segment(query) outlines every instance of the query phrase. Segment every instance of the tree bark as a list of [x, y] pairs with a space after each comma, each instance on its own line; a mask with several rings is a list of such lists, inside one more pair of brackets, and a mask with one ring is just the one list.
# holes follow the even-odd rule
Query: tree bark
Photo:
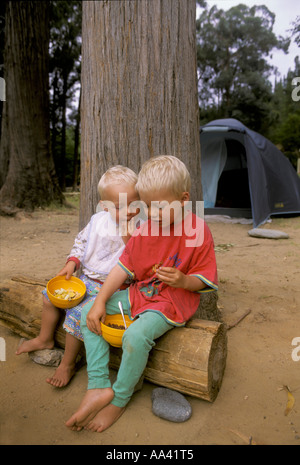
[[30, 210], [37, 206], [44, 206], [53, 201], [62, 203], [63, 197], [58, 185], [50, 147], [48, 76], [48, 46], [49, 42], [48, 19], [48, 2], [28, 1], [17, 2], [9, 1], [6, 8], [5, 41], [5, 52], [4, 59], [5, 65], [6, 99], [4, 116], [8, 121], [3, 123], [6, 129], [6, 140], [1, 139], [0, 159], [9, 156], [9, 164], [6, 178], [0, 192], [0, 204], [3, 212], [7, 208], [24, 208]]
[[149, 157], [162, 154], [172, 154], [183, 160], [186, 164], [192, 176], [192, 201], [202, 200], [200, 160], [200, 151], [196, 64], [196, 0], [123, 0], [121, 1], [83, 1], [82, 42], [82, 100], [81, 123], [82, 127], [81, 170], [81, 195], [80, 228], [84, 226], [95, 211], [98, 200], [97, 185], [100, 177], [106, 169], [115, 164], [124, 164], [137, 171]]
[[[199, 319], [192, 319], [187, 323], [186, 327], [173, 329], [157, 340], [149, 355], [148, 363], [144, 372], [145, 379], [162, 386], [199, 398], [213, 402], [216, 398], [221, 386], [226, 363], [227, 351], [227, 341], [226, 328], [223, 323]], [[17, 277], [0, 282], [0, 322], [21, 336], [29, 338], [35, 337], [39, 333], [41, 322], [41, 315], [42, 301], [41, 290], [45, 287], [45, 283], [26, 277]], [[110, 368], [118, 368], [121, 360], [122, 350], [111, 347], [110, 354]], [[65, 331], [59, 326], [55, 334], [56, 345], [65, 348]]]

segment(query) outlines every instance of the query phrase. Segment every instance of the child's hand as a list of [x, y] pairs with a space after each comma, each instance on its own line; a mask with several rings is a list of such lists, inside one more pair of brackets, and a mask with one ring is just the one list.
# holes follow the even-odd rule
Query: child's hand
[[60, 271], [57, 275], [58, 276], [63, 276], [65, 275], [67, 280], [70, 279], [76, 268], [76, 263], [73, 261], [69, 261]]
[[157, 271], [156, 273], [159, 280], [168, 285], [172, 287], [181, 288], [185, 288], [186, 280], [186, 275], [179, 270], [179, 269], [172, 267], [160, 267]]
[[86, 321], [88, 329], [98, 335], [101, 335], [101, 326], [100, 321], [105, 322], [106, 313], [105, 306], [106, 305], [101, 305], [97, 304], [97, 306], [94, 302], [94, 304], [90, 310], [87, 315]]
[[176, 268], [172, 267], [160, 267], [156, 273], [158, 278], [164, 283], [172, 287], [181, 288], [192, 292], [196, 291], [200, 291], [202, 289], [206, 287], [206, 283], [196, 276], [186, 275]]

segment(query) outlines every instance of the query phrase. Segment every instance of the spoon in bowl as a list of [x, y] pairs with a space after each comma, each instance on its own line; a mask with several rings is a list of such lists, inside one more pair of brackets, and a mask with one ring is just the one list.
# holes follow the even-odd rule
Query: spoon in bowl
[[125, 328], [126, 331], [127, 327], [125, 319], [122, 305], [121, 301], [118, 302], [118, 303], [120, 311], [122, 315], [123, 320]]

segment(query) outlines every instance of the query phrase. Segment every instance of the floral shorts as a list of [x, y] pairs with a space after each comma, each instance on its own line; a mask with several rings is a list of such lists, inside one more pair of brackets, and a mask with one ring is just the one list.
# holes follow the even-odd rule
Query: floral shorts
[[[82, 309], [89, 303], [94, 301], [102, 285], [102, 284], [95, 281], [91, 279], [84, 275], [81, 275], [80, 278], [86, 285], [86, 293], [85, 298], [81, 301], [79, 305], [69, 309], [66, 309], [66, 316], [63, 324], [63, 328], [70, 334], [83, 342], [83, 338], [80, 327], [81, 315]], [[41, 293], [49, 300], [47, 295], [46, 288]]]

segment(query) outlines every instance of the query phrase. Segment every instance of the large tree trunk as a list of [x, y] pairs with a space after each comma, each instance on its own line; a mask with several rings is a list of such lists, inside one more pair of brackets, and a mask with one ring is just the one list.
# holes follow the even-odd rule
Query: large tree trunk
[[82, 100], [81, 123], [82, 127], [81, 170], [81, 196], [80, 227], [84, 226], [95, 211], [98, 200], [97, 185], [100, 177], [109, 166], [120, 163], [138, 171], [145, 160], [154, 155], [171, 154], [183, 160], [189, 168], [192, 178], [192, 198], [194, 202], [202, 199], [200, 168], [200, 149], [196, 65], [196, 41], [195, 34], [196, 4], [195, 0], [123, 0], [119, 1], [83, 1], [82, 41]]
[[48, 79], [48, 47], [49, 41], [48, 18], [48, 2], [30, 1], [24, 1], [16, 2], [12, 1], [7, 3], [6, 10], [5, 39], [5, 53], [4, 57], [5, 67], [6, 97], [4, 117], [8, 121], [3, 123], [5, 127], [5, 140], [1, 140], [0, 158], [9, 159], [9, 165], [5, 180], [0, 192], [0, 202], [1, 210], [5, 212], [7, 207], [12, 208], [17, 207], [31, 210], [37, 206], [44, 206], [53, 201], [62, 202], [63, 198], [57, 182], [50, 146]]

